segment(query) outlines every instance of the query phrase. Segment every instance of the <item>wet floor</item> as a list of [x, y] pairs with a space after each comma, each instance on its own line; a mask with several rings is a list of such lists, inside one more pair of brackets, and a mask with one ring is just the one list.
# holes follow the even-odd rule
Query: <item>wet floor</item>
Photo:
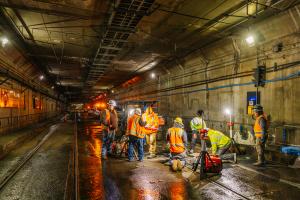
[[238, 166], [225, 165], [221, 176], [217, 176], [203, 181], [199, 181], [198, 173], [193, 173], [186, 167], [182, 173], [175, 173], [170, 170], [168, 166], [165, 166], [160, 162], [166, 158], [162, 156], [155, 159], [142, 162], [127, 162], [126, 157], [118, 158], [111, 158], [108, 160], [101, 160], [101, 126], [95, 122], [84, 123], [79, 125], [79, 160], [80, 182], [80, 193], [81, 199], [175, 199], [231, 199], [299, 199], [300, 189], [291, 185], [285, 184], [275, 179], [271, 179], [254, 172], [246, 170]]
[[79, 158], [80, 180], [80, 189], [81, 199], [189, 199], [188, 188], [189, 188], [188, 183], [180, 174], [171, 173], [169, 168], [162, 165], [159, 160], [153, 161], [136, 162], [132, 163], [128, 162], [125, 157], [119, 158], [114, 158], [103, 161], [101, 159], [101, 127], [96, 124], [89, 124], [80, 126], [79, 131]]
[[[0, 192], [0, 199], [7, 200], [26, 199], [24, 200], [58, 199], [63, 199], [65, 191], [67, 174], [68, 174], [68, 165], [70, 152], [73, 139], [73, 124], [59, 123], [50, 127], [48, 131], [52, 133], [49, 138], [33, 156], [17, 173]], [[6, 172], [12, 170], [15, 166], [38, 142], [43, 137], [43, 133], [36, 138], [22, 145], [17, 149], [13, 151], [0, 161], [1, 162], [0, 179], [2, 179]]]

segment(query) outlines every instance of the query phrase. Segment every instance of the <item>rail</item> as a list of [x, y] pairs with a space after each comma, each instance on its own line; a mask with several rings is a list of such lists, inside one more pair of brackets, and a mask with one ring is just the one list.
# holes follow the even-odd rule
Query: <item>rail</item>
[[49, 138], [54, 132], [54, 129], [48, 131], [48, 132], [36, 146], [28, 152], [24, 158], [11, 170], [6, 174], [5, 174], [4, 178], [0, 180], [0, 193], [5, 187], [13, 178], [23, 167], [37, 152], [40, 148]]

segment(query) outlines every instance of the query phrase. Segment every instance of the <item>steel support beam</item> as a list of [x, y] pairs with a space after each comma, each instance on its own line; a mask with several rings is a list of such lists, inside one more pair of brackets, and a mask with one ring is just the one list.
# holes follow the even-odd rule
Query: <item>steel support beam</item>
[[6, 7], [14, 9], [26, 10], [32, 12], [42, 13], [51, 15], [66, 16], [72, 16], [79, 17], [84, 19], [86, 18], [103, 16], [106, 13], [100, 13], [100, 15], [94, 15], [91, 11], [78, 8], [72, 8], [58, 4], [55, 5], [55, 9], [52, 8], [54, 7], [50, 7], [49, 4], [39, 1], [39, 5], [34, 2], [30, 3], [31, 2], [24, 3], [23, 1], [19, 0], [10, 0], [12, 1], [4, 0], [0, 0], [0, 6], [2, 7]]

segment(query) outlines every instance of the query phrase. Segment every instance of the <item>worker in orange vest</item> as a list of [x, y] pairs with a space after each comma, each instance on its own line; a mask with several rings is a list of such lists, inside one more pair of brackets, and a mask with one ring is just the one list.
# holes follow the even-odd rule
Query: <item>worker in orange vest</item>
[[149, 154], [150, 154], [147, 158], [149, 159], [157, 157], [156, 156], [156, 138], [159, 126], [159, 120], [158, 116], [153, 110], [151, 106], [148, 106], [146, 110], [142, 116], [143, 121], [146, 122], [144, 129], [146, 135], [146, 139], [147, 143], [149, 146]]
[[253, 109], [254, 115], [256, 119], [255, 120], [254, 126], [253, 128], [256, 139], [256, 149], [258, 157], [258, 159], [256, 163], [253, 164], [256, 166], [263, 166], [265, 163], [265, 155], [264, 157], [265, 147], [266, 141], [268, 137], [268, 121], [265, 115], [264, 114], [262, 105], [256, 104]]
[[178, 116], [174, 121], [174, 123], [173, 127], [168, 129], [167, 136], [167, 141], [170, 147], [170, 159], [169, 163], [174, 171], [181, 171], [185, 164], [186, 151], [187, 143], [187, 135], [184, 129], [184, 125], [182, 119]]
[[144, 140], [145, 134], [143, 130], [143, 126], [146, 124], [144, 123], [141, 117], [141, 109], [139, 108], [135, 108], [134, 113], [135, 114], [128, 119], [126, 135], [128, 135], [129, 139], [128, 154], [128, 158], [129, 162], [134, 161], [134, 146], [136, 145], [138, 149], [138, 161], [142, 162], [143, 161], [144, 153], [143, 147], [144, 145]]
[[107, 155], [110, 155], [111, 153], [111, 146], [113, 142], [115, 137], [115, 133], [118, 127], [118, 117], [117, 113], [115, 109], [116, 105], [116, 102], [113, 100], [109, 100], [108, 105], [108, 109], [105, 109], [101, 112], [100, 117], [100, 122], [102, 126], [103, 139], [102, 142], [102, 159], [107, 159]]

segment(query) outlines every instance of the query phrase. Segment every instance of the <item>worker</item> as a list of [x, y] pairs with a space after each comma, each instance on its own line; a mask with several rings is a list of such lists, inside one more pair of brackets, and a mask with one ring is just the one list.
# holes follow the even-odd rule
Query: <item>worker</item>
[[[221, 132], [219, 131], [207, 128], [203, 129], [202, 128], [200, 132], [201, 134], [201, 139], [208, 140], [210, 141], [211, 145], [211, 150], [212, 150], [211, 154], [215, 156], [216, 155], [220, 156], [222, 158], [223, 156], [231, 146], [231, 139]], [[233, 159], [236, 160], [236, 158]]]
[[146, 136], [146, 141], [149, 146], [149, 153], [150, 155], [146, 158], [151, 159], [156, 157], [156, 138], [159, 126], [159, 121], [158, 116], [153, 110], [151, 106], [150, 106], [148, 107], [147, 107], [143, 115], [142, 116], [143, 121], [146, 122], [144, 129]]
[[116, 102], [113, 100], [109, 100], [108, 104], [108, 108], [103, 110], [101, 113], [100, 117], [100, 121], [102, 126], [103, 139], [102, 144], [102, 159], [107, 159], [107, 155], [110, 155], [111, 153], [111, 146], [114, 140], [116, 129], [117, 131], [118, 125], [118, 117], [117, 113], [115, 109], [116, 105]]
[[141, 109], [139, 108], [135, 108], [134, 113], [135, 114], [128, 119], [126, 135], [128, 135], [129, 139], [128, 152], [128, 158], [129, 162], [134, 161], [134, 147], [137, 146], [138, 150], [138, 161], [142, 162], [144, 157], [144, 151], [143, 149], [144, 145], [144, 141], [145, 133], [143, 130], [143, 126], [146, 124], [143, 121], [141, 117]]
[[252, 165], [259, 166], [264, 166], [265, 162], [265, 159], [264, 154], [266, 141], [268, 137], [268, 121], [265, 115], [264, 114], [262, 105], [256, 104], [253, 108], [255, 119], [254, 127], [253, 128], [256, 139], [256, 149], [258, 158], [256, 163], [255, 163]]
[[192, 119], [190, 123], [190, 125], [192, 132], [192, 136], [191, 145], [190, 149], [189, 154], [193, 154], [195, 149], [196, 143], [196, 142], [199, 137], [200, 130], [206, 128], [206, 124], [203, 118], [204, 112], [203, 110], [199, 109], [196, 114], [197, 116]]
[[167, 134], [166, 138], [168, 143], [170, 147], [170, 158], [169, 163], [172, 167], [173, 171], [181, 171], [185, 164], [186, 151], [187, 143], [187, 135], [184, 129], [184, 125], [182, 120], [179, 116], [174, 120], [174, 124], [173, 127], [169, 128]]

